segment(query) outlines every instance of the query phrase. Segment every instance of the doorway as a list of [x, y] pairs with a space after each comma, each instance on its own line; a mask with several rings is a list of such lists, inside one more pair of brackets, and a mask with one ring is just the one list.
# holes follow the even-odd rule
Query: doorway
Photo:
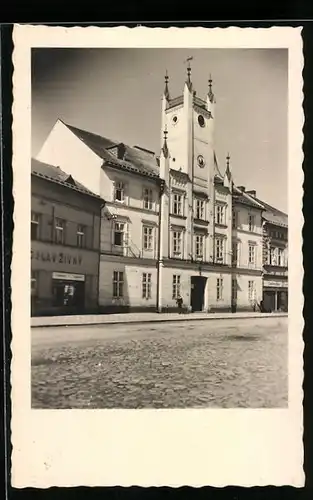
[[194, 312], [203, 311], [204, 305], [205, 290], [207, 278], [202, 276], [192, 276], [191, 279], [191, 291], [190, 298], [191, 296], [190, 304], [192, 312]]

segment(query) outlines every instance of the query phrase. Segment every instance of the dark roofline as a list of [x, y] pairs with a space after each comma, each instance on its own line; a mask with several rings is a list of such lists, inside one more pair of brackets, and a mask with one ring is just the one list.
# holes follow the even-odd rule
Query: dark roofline
[[150, 178], [158, 182], [162, 181], [162, 180], [159, 175], [152, 172], [148, 172], [140, 171], [135, 167], [134, 168], [131, 164], [127, 165], [124, 163], [117, 163], [113, 161], [109, 160], [104, 160], [102, 165], [102, 169], [104, 167], [110, 167], [116, 170], [127, 172], [146, 178]]
[[86, 189], [81, 188], [76, 185], [71, 184], [65, 181], [63, 181], [59, 179], [55, 179], [51, 177], [41, 173], [34, 170], [30, 174], [34, 176], [45, 180], [52, 183], [60, 185], [64, 187], [78, 192], [85, 195], [96, 199], [100, 202], [101, 201], [105, 205], [105, 201], [98, 195]]

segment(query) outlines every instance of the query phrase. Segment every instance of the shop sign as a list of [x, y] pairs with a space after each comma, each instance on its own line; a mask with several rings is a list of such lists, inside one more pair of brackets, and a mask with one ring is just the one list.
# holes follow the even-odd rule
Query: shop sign
[[70, 254], [62, 252], [51, 252], [47, 251], [31, 250], [31, 260], [38, 260], [44, 262], [48, 262], [64, 264], [73, 265], [82, 265], [82, 255], [76, 255], [74, 256]]
[[264, 286], [267, 287], [285, 288], [288, 287], [288, 282], [284, 281], [264, 281]]
[[52, 274], [52, 278], [58, 280], [78, 281], [85, 281], [85, 275], [79, 274], [66, 273], [58, 272], [53, 272]]

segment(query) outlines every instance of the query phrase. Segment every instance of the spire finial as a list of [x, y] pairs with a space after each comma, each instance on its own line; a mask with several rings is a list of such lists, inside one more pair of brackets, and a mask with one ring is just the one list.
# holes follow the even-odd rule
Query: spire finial
[[211, 103], [213, 103], [214, 99], [214, 95], [212, 89], [212, 83], [213, 83], [211, 74], [210, 73], [208, 82], [209, 84], [209, 89], [208, 96]]
[[165, 158], [168, 158], [169, 153], [167, 143], [167, 138], [168, 130], [167, 132], [167, 127], [165, 124], [164, 133], [164, 138], [163, 149], [162, 147], [163, 154]]
[[230, 156], [229, 151], [226, 158], [226, 175], [228, 175], [229, 179], [231, 175], [230, 168]]
[[166, 68], [165, 77], [165, 84], [164, 95], [166, 98], [168, 100], [170, 96], [169, 92], [168, 85], [169, 78], [167, 69]]
[[190, 61], [194, 60], [193, 59], [193, 56], [189, 57], [188, 57], [185, 62], [187, 63], [187, 78], [186, 82], [188, 86], [188, 87], [190, 91], [192, 87], [191, 76], [191, 68]]

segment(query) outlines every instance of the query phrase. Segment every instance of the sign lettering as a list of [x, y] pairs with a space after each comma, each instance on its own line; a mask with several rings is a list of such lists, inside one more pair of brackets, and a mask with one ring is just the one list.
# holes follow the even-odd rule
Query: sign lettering
[[75, 265], [82, 265], [82, 256], [80, 255], [73, 256], [69, 254], [62, 252], [51, 252], [47, 251], [31, 250], [31, 260], [38, 260], [44, 262], [51, 262], [55, 263], [57, 262], [62, 264]]

